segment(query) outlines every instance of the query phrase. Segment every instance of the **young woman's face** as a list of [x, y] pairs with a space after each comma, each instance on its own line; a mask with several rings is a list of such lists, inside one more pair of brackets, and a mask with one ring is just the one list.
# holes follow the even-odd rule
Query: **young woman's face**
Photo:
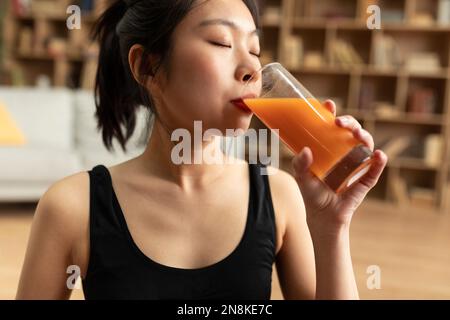
[[[246, 95], [256, 93], [245, 90], [245, 83], [252, 74], [261, 68], [259, 59], [260, 49], [259, 39], [252, 15], [242, 0], [201, 0], [176, 28], [173, 35], [173, 49], [170, 59], [168, 77], [163, 83], [158, 111], [162, 120], [170, 129], [185, 128], [191, 131], [195, 120], [202, 120], [203, 131], [212, 128], [220, 129], [224, 134], [226, 129], [248, 129], [252, 114], [233, 105], [231, 101]], [[251, 81], [261, 81], [256, 79]]]

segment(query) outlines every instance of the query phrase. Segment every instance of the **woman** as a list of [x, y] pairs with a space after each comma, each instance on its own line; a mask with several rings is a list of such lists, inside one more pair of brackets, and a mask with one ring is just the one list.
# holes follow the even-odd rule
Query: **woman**
[[[368, 192], [377, 182], [387, 161], [386, 156], [377, 149], [372, 169], [356, 184], [343, 194], [335, 195], [308, 171], [313, 159], [311, 151], [306, 148], [294, 158], [295, 179], [286, 173], [269, 167], [269, 176], [260, 176], [258, 166], [240, 160], [230, 164], [173, 164], [171, 133], [179, 127], [193, 133], [194, 121], [201, 120], [203, 129], [248, 129], [252, 115], [238, 108], [230, 102], [239, 97], [251, 75], [260, 69], [257, 8], [252, 0], [142, 0], [116, 2], [102, 15], [96, 31], [101, 45], [96, 85], [98, 121], [106, 147], [111, 147], [114, 138], [124, 147], [135, 127], [135, 111], [140, 104], [148, 107], [155, 117], [152, 133], [142, 155], [113, 167], [97, 166], [88, 172], [81, 172], [53, 184], [38, 203], [17, 295], [19, 299], [45, 298], [61, 299], [70, 297], [66, 272], [69, 266], [79, 266], [86, 299], [227, 299], [270, 299], [272, 267], [275, 262], [285, 299], [358, 299], [358, 293], [352, 268], [349, 244], [349, 229], [352, 216]], [[338, 125], [346, 128], [373, 150], [373, 139], [351, 116], [343, 116], [336, 119]], [[195, 150], [207, 154], [218, 152], [212, 138]], [[329, 100], [325, 105], [334, 113], [335, 105]]]

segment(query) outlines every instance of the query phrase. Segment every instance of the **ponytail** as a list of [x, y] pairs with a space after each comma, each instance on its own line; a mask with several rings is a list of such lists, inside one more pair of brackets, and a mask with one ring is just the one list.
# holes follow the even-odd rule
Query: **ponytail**
[[112, 139], [116, 138], [124, 151], [126, 151], [126, 143], [133, 133], [136, 125], [136, 116], [135, 112], [141, 102], [134, 98], [139, 90], [138, 84], [132, 77], [128, 65], [125, 65], [121, 54], [120, 40], [116, 31], [118, 24], [125, 14], [127, 9], [125, 1], [118, 0], [102, 14], [97, 23], [94, 29], [94, 38], [99, 39], [100, 47], [98, 66], [95, 83], [95, 93], [96, 115], [98, 122], [98, 127], [102, 132], [102, 138], [104, 144], [108, 150], [112, 150]]

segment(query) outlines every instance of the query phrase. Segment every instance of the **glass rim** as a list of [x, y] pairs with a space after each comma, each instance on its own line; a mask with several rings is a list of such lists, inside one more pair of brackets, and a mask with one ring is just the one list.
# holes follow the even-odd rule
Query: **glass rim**
[[271, 62], [267, 64], [266, 64], [260, 68], [256, 71], [252, 73], [251, 77], [245, 82], [245, 86], [247, 86], [249, 82], [253, 79], [254, 79], [255, 75], [260, 73], [266, 69], [270, 67], [277, 66], [279, 66], [283, 68], [283, 65], [279, 62], [278, 62], [274, 61], [276, 62]]

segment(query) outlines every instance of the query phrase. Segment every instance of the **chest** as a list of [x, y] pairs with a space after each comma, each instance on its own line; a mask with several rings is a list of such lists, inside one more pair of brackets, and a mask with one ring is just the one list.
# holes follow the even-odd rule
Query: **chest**
[[232, 253], [239, 244], [244, 234], [247, 222], [249, 199], [249, 182], [243, 181], [240, 186], [221, 192], [225, 187], [210, 188], [206, 191], [187, 194], [175, 189], [163, 188], [155, 188], [143, 190], [123, 184], [115, 186], [115, 192], [121, 209], [119, 214], [123, 214], [128, 229], [137, 247], [149, 258], [161, 264], [178, 268], [189, 269], [199, 268], [214, 264]]

